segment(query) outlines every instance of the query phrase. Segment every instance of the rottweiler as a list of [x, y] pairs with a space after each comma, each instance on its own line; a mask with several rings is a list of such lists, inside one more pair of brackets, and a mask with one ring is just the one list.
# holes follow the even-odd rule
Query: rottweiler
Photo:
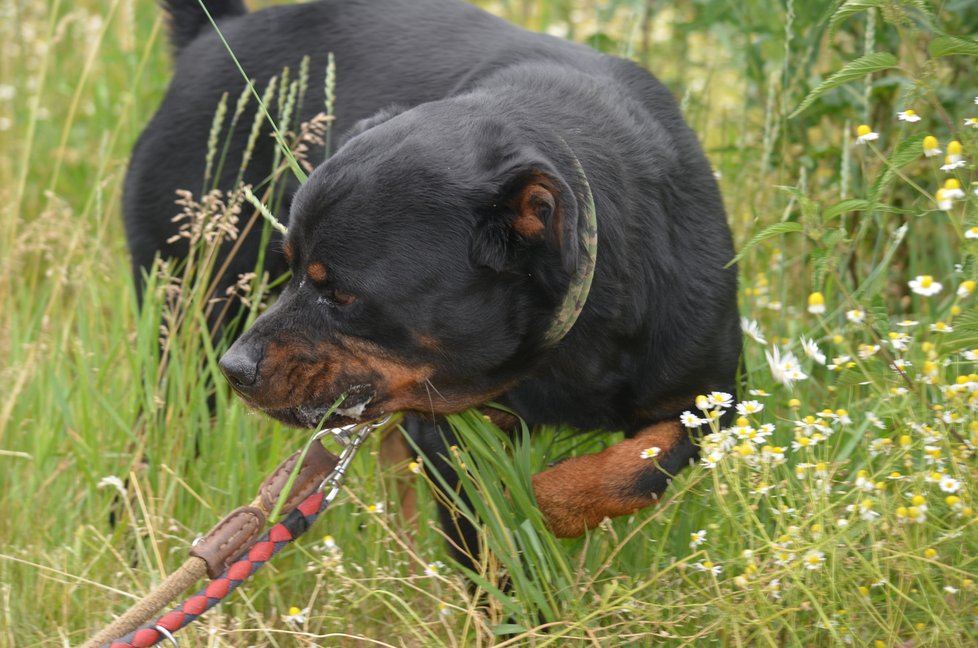
[[[315, 427], [338, 396], [347, 397], [328, 424], [375, 419], [394, 411], [412, 412], [415, 440], [452, 488], [457, 482], [441, 459], [454, 440], [438, 416], [494, 402], [503, 404], [532, 426], [565, 425], [584, 430], [624, 431], [625, 439], [600, 453], [567, 459], [532, 477], [537, 502], [550, 529], [559, 537], [577, 536], [609, 517], [629, 514], [654, 503], [673, 475], [697, 457], [697, 444], [678, 420], [702, 392], [733, 391], [741, 343], [731, 236], [712, 168], [668, 89], [637, 64], [547, 35], [526, 31], [459, 0], [328, 0], [248, 12], [240, 0], [208, 0], [205, 4], [246, 72], [260, 84], [308, 54], [312, 71], [325, 70], [328, 52], [336, 56], [335, 130], [345, 134], [333, 155], [317, 166], [302, 186], [290, 186], [279, 214], [289, 234], [271, 243], [265, 267], [292, 275], [275, 303], [227, 351], [219, 363], [232, 387], [248, 404], [294, 427]], [[204, 170], [202, 150], [219, 96], [241, 92], [243, 78], [196, 0], [165, 0], [177, 68], [162, 105], [136, 144], [125, 186], [125, 218], [135, 271], [145, 271], [156, 254], [178, 257], [187, 252], [168, 240], [173, 234], [174, 189], [198, 187]], [[252, 231], [228, 265], [226, 285], [254, 267], [261, 239]], [[263, 137], [243, 182], [257, 184], [270, 173], [275, 143]], [[453, 545], [475, 548], [474, 530], [440, 511]], [[233, 182], [247, 133], [244, 127], [230, 142], [222, 187]], [[300, 112], [306, 119], [321, 109], [322, 97], [309, 92]]]

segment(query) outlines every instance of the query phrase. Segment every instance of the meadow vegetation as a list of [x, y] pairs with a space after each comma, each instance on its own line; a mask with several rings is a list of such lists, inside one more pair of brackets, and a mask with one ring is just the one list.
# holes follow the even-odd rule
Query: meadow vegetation
[[[533, 503], [529, 475], [562, 456], [601, 449], [605, 437], [562, 429], [506, 437], [474, 412], [451, 419], [465, 440], [454, 456], [484, 526], [487, 555], [478, 596], [446, 554], [433, 515], [409, 525], [399, 511], [393, 473], [414, 483], [422, 513], [433, 511], [434, 492], [423, 462], [380, 468], [376, 442], [358, 458], [344, 494], [312, 531], [225, 603], [180, 634], [184, 646], [546, 646], [551, 645], [960, 646], [978, 643], [978, 180], [978, 41], [978, 6], [967, 0], [727, 1], [719, 0], [512, 0], [485, 5], [521, 25], [577, 40], [645, 64], [673, 89], [714, 164], [737, 241], [745, 356], [739, 394], [704, 394], [683, 422], [702, 439], [702, 461], [680, 474], [657, 508], [608, 522], [579, 540], [556, 540], [546, 532]], [[159, 13], [152, 3], [129, 0], [0, 0], [0, 579], [0, 646], [76, 645], [183, 561], [188, 542], [252, 495], [264, 476], [307, 438], [248, 410], [223, 387], [204, 313], [211, 301], [208, 243], [236, 233], [250, 209], [241, 194], [206, 196], [207, 178], [174, 203], [201, 252], [184, 266], [162, 266], [149, 279], [144, 310], [137, 309], [120, 219], [120, 188], [129, 149], [166, 88], [169, 66]], [[325, 70], [291, 70], [269, 102], [301, 164], [303, 144], [328, 135], [326, 124], [290, 124], [290, 92], [320, 92]], [[239, 283], [255, 317], [277, 279], [258, 271]], [[235, 119], [237, 97], [228, 97], [220, 120]], [[736, 408], [733, 427], [721, 428], [719, 413]], [[216, 135], [210, 149], [218, 166], [222, 142]]]

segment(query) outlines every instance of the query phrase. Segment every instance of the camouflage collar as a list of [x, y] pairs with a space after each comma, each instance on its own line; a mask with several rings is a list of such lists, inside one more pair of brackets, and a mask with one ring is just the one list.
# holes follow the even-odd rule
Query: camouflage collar
[[597, 241], [597, 228], [595, 204], [588, 181], [579, 160], [571, 153], [578, 186], [578, 203], [584, 206], [584, 212], [577, 225], [580, 250], [580, 258], [576, 269], [570, 281], [567, 294], [554, 319], [545, 337], [547, 345], [554, 345], [564, 338], [574, 325], [582, 311], [590, 291], [596, 263]]

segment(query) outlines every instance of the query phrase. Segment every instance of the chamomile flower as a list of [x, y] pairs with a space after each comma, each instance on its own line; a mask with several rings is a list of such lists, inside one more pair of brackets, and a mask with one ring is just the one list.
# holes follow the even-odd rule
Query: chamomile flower
[[879, 429], [885, 429], [886, 427], [885, 423], [880, 419], [878, 415], [873, 412], [867, 412], [866, 417], [870, 424]]
[[703, 456], [701, 462], [706, 469], [714, 469], [725, 456], [723, 452], [715, 448]]
[[944, 196], [953, 200], [962, 199], [965, 197], [965, 193], [961, 188], [960, 182], [955, 178], [950, 178], [945, 181], [944, 187], [943, 185]]
[[711, 574], [715, 575], [719, 575], [722, 571], [722, 565], [716, 564], [711, 561], [706, 560], [695, 563], [694, 566], [700, 571], [713, 573]]
[[725, 410], [730, 408], [733, 404], [733, 397], [731, 394], [724, 392], [714, 391], [709, 394], [708, 393], [707, 398], [711, 406], [715, 409], [720, 409]]
[[964, 118], [964, 125], [972, 127], [978, 129], [978, 118], [974, 117]]
[[871, 441], [869, 445], [869, 453], [871, 457], [876, 457], [882, 455], [887, 455], [892, 451], [893, 447], [892, 439], [888, 438], [876, 438]]
[[860, 344], [858, 347], [858, 354], [861, 359], [867, 359], [871, 357], [877, 353], [880, 349], [880, 345], [870, 344]]
[[383, 514], [385, 510], [384, 502], [375, 502], [377, 503], [369, 504], [366, 508], [367, 512], [375, 514]]
[[965, 350], [961, 353], [966, 360], [974, 362], [978, 361], [978, 349], [971, 349]]
[[821, 569], [821, 568], [825, 561], [825, 553], [816, 549], [811, 549], [806, 552], [802, 558], [802, 563], [808, 570], [813, 571]]
[[867, 124], [861, 124], [856, 128], [857, 142], [864, 144], [879, 138], [878, 133], [872, 131], [872, 129]]
[[915, 113], [914, 109], [906, 109], [908, 110], [901, 111], [897, 113], [897, 116], [900, 121], [904, 121], [912, 123], [920, 121], [921, 117]]
[[961, 487], [961, 482], [946, 474], [943, 474], [938, 483], [941, 490], [947, 493], [955, 493], [959, 491]]
[[978, 239], [978, 225], [970, 228], [965, 231], [964, 235], [966, 239]]
[[755, 414], [761, 412], [764, 408], [763, 404], [755, 400], [742, 401], [736, 405], [736, 411], [741, 416], [747, 416], [751, 414]]
[[977, 284], [975, 280], [967, 280], [962, 282], [957, 291], [957, 297], [964, 298], [970, 296], [975, 290]]
[[[888, 333], [886, 341], [896, 350], [901, 351], [907, 350], [913, 338], [908, 334], [897, 331], [892, 331]], [[897, 325], [903, 325], [901, 322]]]
[[929, 135], [923, 139], [923, 150], [925, 157], [933, 157], [941, 154], [943, 152], [939, 147], [939, 143], [936, 137]]
[[749, 392], [750, 395], [758, 397], [763, 397], [770, 396], [770, 393], [765, 390], [761, 389], [750, 389]]
[[838, 371], [842, 371], [843, 369], [852, 368], [857, 365], [852, 361], [850, 356], [844, 355], [832, 358], [832, 362], [826, 365], [829, 370]]
[[957, 169], [966, 166], [966, 163], [963, 159], [953, 160], [951, 156], [945, 156], [945, 163], [939, 168], [945, 172], [949, 172]]
[[785, 461], [785, 454], [786, 448], [781, 446], [766, 445], [761, 448], [761, 458], [764, 463], [771, 466], [775, 466], [783, 464]]
[[909, 287], [914, 293], [925, 296], [932, 296], [937, 294], [942, 290], [943, 285], [935, 280], [931, 275], [919, 275], [908, 282]]
[[860, 324], [864, 322], [866, 317], [866, 313], [864, 310], [857, 308], [858, 309], [853, 309], [846, 312], [846, 317], [848, 321], [854, 324]]
[[766, 345], [767, 341], [762, 332], [756, 320], [749, 320], [746, 318], [741, 318], [741, 325], [743, 333], [760, 344]]
[[654, 459], [661, 454], [661, 448], [657, 447], [649, 447], [641, 451], [640, 456], [643, 459]]
[[953, 200], [948, 196], [943, 188], [939, 188], [935, 194], [935, 201], [939, 209], [943, 211], [950, 211], [953, 207]]
[[953, 327], [942, 321], [939, 321], [935, 323], [930, 325], [929, 330], [933, 332], [946, 333], [950, 333], [954, 331]]
[[764, 351], [773, 376], [776, 381], [790, 388], [795, 382], [807, 379], [808, 377], [801, 369], [798, 359], [789, 351], [785, 351], [783, 355], [776, 346], [772, 352]]
[[306, 622], [309, 611], [309, 607], [301, 609], [295, 606], [289, 608], [287, 615], [283, 615], [283, 621], [290, 624], [297, 625], [302, 625]]
[[949, 160], [956, 163], [963, 160], [963, 148], [960, 142], [956, 140], [953, 140], [948, 143], [948, 147], [947, 151]]
[[431, 577], [436, 576], [440, 574], [444, 571], [445, 567], [444, 563], [440, 561], [433, 561], [435, 562], [428, 563], [424, 571], [425, 576]]
[[408, 463], [408, 469], [411, 473], [418, 474], [422, 473], [423, 467], [423, 462], [421, 457], [418, 457], [414, 460]]
[[708, 422], [704, 419], [702, 419], [689, 411], [684, 411], [680, 417], [680, 420], [684, 427], [691, 428], [697, 428]]
[[826, 356], [819, 348], [817, 343], [813, 340], [808, 339], [803, 336], [800, 340], [805, 355], [819, 364], [825, 365], [826, 361]]
[[819, 314], [824, 314], [826, 310], [824, 295], [820, 292], [816, 291], [811, 293], [808, 298], [808, 305], [807, 309], [809, 313], [818, 315]]
[[707, 531], [702, 529], [701, 530], [694, 532], [690, 534], [690, 540], [689, 545], [691, 549], [695, 549], [706, 542]]

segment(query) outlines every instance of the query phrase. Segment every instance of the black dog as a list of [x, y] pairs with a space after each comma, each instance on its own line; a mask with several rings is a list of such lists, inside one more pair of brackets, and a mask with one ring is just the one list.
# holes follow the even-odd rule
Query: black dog
[[[737, 309], [731, 237], [712, 170], [670, 93], [643, 68], [546, 35], [526, 32], [456, 0], [332, 0], [247, 13], [239, 0], [206, 3], [247, 73], [260, 83], [308, 53], [314, 70], [324, 69], [327, 52], [334, 52], [338, 68], [336, 127], [350, 135], [292, 197], [283, 257], [293, 276], [278, 301], [227, 352], [220, 364], [234, 388], [248, 403], [294, 426], [314, 426], [340, 394], [348, 394], [336, 424], [407, 410], [429, 419], [493, 401], [505, 404], [531, 424], [566, 424], [582, 429], [625, 430], [627, 439], [599, 454], [569, 459], [533, 477], [537, 501], [553, 533], [572, 537], [611, 517], [652, 505], [672, 475], [696, 457], [696, 446], [677, 418], [708, 390], [733, 391], [741, 340]], [[199, 186], [211, 113], [222, 91], [239, 92], [244, 82], [195, 0], [168, 0], [177, 70], [164, 102], [136, 147], [126, 185], [126, 224], [136, 269], [146, 268], [155, 254], [181, 255], [186, 251], [168, 246], [174, 189]], [[252, 234], [230, 266], [227, 283], [254, 266], [260, 240]], [[269, 173], [273, 143], [266, 137], [244, 182], [256, 182]], [[419, 440], [430, 459], [445, 454], [444, 437], [428, 430]], [[229, 161], [242, 154], [244, 132], [233, 141]], [[642, 458], [642, 449], [659, 447], [655, 462]], [[306, 118], [317, 111], [318, 97], [301, 110]], [[269, 265], [286, 267], [276, 253]]]

